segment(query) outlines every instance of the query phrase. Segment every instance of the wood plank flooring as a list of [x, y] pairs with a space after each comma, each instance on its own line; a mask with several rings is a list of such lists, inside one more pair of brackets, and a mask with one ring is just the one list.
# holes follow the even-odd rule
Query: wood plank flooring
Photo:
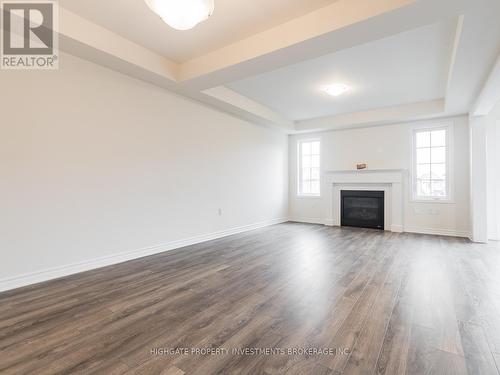
[[474, 245], [464, 239], [408, 234], [397, 234], [350, 228], [333, 228], [316, 225], [286, 223], [193, 246], [0, 294], [0, 374], [156, 374], [171, 375], [194, 374], [454, 374], [500, 374], [500, 245]]

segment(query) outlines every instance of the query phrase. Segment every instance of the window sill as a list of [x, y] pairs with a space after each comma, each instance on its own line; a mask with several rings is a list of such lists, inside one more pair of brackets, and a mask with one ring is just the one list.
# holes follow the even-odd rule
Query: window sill
[[410, 203], [415, 203], [434, 204], [453, 204], [457, 203], [453, 200], [451, 199], [423, 199], [415, 198], [410, 200]]
[[301, 199], [321, 199], [321, 195], [310, 195], [302, 194], [298, 194], [297, 193], [296, 198]]

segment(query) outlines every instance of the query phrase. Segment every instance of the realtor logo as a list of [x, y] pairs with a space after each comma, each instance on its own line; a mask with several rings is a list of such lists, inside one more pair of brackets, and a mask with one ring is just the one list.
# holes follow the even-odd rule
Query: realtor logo
[[2, 1], [1, 6], [2, 32], [2, 41], [0, 63], [1, 69], [16, 69], [20, 70], [43, 69], [58, 69], [58, 7], [54, 1]]

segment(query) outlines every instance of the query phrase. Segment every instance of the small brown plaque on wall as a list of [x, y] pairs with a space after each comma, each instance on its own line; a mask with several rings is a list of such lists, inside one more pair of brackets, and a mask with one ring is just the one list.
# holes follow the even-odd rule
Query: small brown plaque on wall
[[362, 170], [367, 168], [367, 164], [361, 163], [363, 164], [357, 164], [357, 168], [358, 170]]

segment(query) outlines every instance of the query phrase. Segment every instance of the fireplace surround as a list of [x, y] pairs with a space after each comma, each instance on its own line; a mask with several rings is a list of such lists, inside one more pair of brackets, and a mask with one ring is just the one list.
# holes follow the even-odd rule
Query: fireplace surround
[[388, 231], [397, 232], [404, 232], [403, 197], [403, 188], [404, 184], [407, 179], [407, 171], [396, 169], [368, 169], [366, 170], [327, 170], [323, 171], [323, 186], [325, 197], [325, 224], [331, 226], [341, 226], [341, 190], [348, 190], [371, 191], [380, 191], [384, 192], [384, 229]]

